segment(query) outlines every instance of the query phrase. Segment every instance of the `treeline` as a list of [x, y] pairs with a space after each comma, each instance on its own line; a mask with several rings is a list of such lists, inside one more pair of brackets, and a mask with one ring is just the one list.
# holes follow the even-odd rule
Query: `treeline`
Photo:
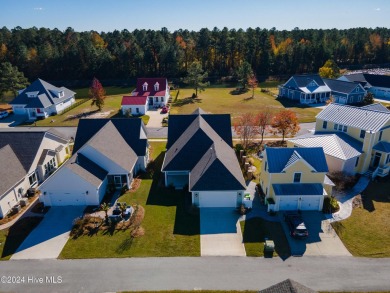
[[160, 30], [135, 30], [131, 32], [127, 30], [99, 33], [95, 31], [76, 32], [71, 28], [61, 31], [57, 29], [35, 28], [23, 29], [19, 27], [12, 29], [4, 27], [0, 30], [0, 62], [10, 62], [32, 80], [38, 77], [49, 80], [65, 80], [90, 79], [95, 76], [101, 79], [124, 79], [145, 76], [181, 77], [186, 75], [188, 66], [197, 59], [211, 77], [225, 77], [234, 75], [239, 65], [246, 61], [250, 63], [256, 75], [289, 75], [297, 73], [317, 72], [327, 59], [333, 59], [341, 67], [359, 64], [377, 64], [390, 63], [390, 28], [358, 28], [343, 30], [332, 29], [328, 30], [314, 29], [302, 30], [298, 28], [291, 31], [271, 29], [250, 28], [246, 30], [222, 29], [215, 28], [211, 30], [205, 28], [198, 31], [178, 30], [170, 33], [165, 27]]

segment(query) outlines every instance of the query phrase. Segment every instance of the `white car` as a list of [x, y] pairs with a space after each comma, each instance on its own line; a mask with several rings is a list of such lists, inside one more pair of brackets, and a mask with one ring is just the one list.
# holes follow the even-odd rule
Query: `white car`
[[10, 114], [6, 111], [0, 111], [0, 119], [2, 119], [8, 116]]

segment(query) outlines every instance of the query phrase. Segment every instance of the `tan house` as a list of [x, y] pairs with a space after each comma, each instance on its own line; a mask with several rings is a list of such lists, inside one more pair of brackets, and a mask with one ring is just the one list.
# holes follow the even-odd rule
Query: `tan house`
[[322, 148], [266, 148], [264, 152], [262, 171], [260, 177], [260, 184], [266, 198], [268, 205], [268, 210], [278, 211], [283, 210], [322, 210], [324, 197], [331, 194], [333, 184], [326, 175], [328, 169], [324, 153]]
[[328, 165], [330, 171], [340, 171], [350, 174], [369, 174], [373, 173], [373, 176], [384, 176], [389, 173], [390, 165], [390, 111], [380, 104], [374, 104], [363, 107], [358, 107], [336, 104], [331, 104], [322, 111], [316, 116], [316, 125], [314, 134], [293, 138], [288, 141], [288, 147], [323, 147]]

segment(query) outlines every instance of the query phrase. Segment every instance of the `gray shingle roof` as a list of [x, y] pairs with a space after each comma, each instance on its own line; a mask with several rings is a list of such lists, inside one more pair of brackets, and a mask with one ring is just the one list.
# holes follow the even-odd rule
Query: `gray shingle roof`
[[0, 173], [0, 197], [7, 191], [13, 187], [17, 182], [24, 178], [26, 172], [24, 168], [20, 162], [17, 156], [12, 149], [10, 145], [5, 145], [0, 148], [0, 160], [1, 164]]
[[373, 148], [375, 150], [382, 151], [380, 152], [390, 153], [390, 143], [385, 141], [381, 141], [377, 143]]
[[191, 113], [194, 114], [199, 115], [206, 114], [208, 113], [206, 112], [202, 109], [199, 107], [193, 112]]
[[74, 155], [65, 163], [64, 168], [67, 168], [88, 182], [97, 187], [100, 185], [105, 178], [107, 176], [108, 172], [82, 154], [79, 153]]
[[365, 86], [367, 85], [369, 88], [370, 86], [377, 87], [390, 88], [390, 76], [374, 74], [360, 73], [356, 73], [354, 74], [344, 75], [343, 77], [351, 81], [358, 82]]
[[354, 91], [356, 87], [360, 87], [360, 85], [358, 83], [345, 81], [332, 79], [326, 79], [324, 78], [323, 80], [326, 85], [332, 90], [330, 91], [336, 91], [336, 92], [348, 94]]
[[148, 142], [146, 137], [141, 137], [141, 132], [147, 132], [142, 121], [140, 118], [132, 118], [130, 119], [80, 119], [78, 124], [73, 153], [75, 153], [88, 141], [105, 125], [110, 121], [111, 121], [127, 143], [134, 151], [138, 156], [145, 156]]
[[47, 149], [44, 149], [42, 152], [41, 156], [38, 162], [38, 165], [42, 165], [47, 155], [51, 156], [52, 157], [56, 156], [55, 155], [55, 152], [51, 150]]
[[380, 130], [389, 121], [390, 117], [390, 112], [384, 112], [370, 109], [366, 109], [352, 106], [332, 103], [323, 109], [316, 117], [318, 119], [344, 125], [358, 128], [363, 130], [376, 132]]
[[[58, 88], [40, 79], [37, 79], [19, 94], [10, 104], [15, 105], [26, 105], [25, 108], [44, 108], [61, 103], [75, 95], [76, 93], [64, 87]], [[28, 92], [38, 92], [37, 97], [33, 98], [29, 98], [27, 95]], [[64, 91], [64, 97], [57, 97], [57, 92]]]
[[317, 291], [311, 289], [293, 280], [289, 279], [288, 279], [281, 282], [263, 290], [260, 290], [259, 293], [317, 293]]
[[[132, 170], [138, 159], [137, 155], [127, 143], [112, 122], [108, 121], [85, 145], [88, 145], [92, 147], [124, 169], [130, 171]], [[82, 148], [78, 151], [82, 153]]]
[[318, 172], [328, 172], [328, 168], [325, 157], [323, 149], [321, 147], [301, 148], [276, 148], [270, 147], [265, 149], [267, 155], [268, 173], [279, 173], [283, 171], [288, 165], [292, 163], [292, 156], [296, 162], [298, 157], [302, 158], [305, 161], [310, 165]]
[[325, 84], [322, 79], [318, 74], [309, 74], [305, 75], [294, 75], [293, 77], [299, 87], [307, 87], [310, 83], [313, 80], [320, 86], [326, 85]]
[[380, 103], [373, 103], [375, 104], [371, 104], [366, 106], [361, 107], [361, 109], [373, 110], [381, 112], [388, 113], [390, 112], [390, 110], [388, 109]]
[[344, 160], [359, 156], [361, 155], [362, 151], [363, 144], [359, 141], [354, 139], [347, 135], [343, 133], [324, 133], [318, 132], [314, 134], [304, 135], [294, 138], [288, 140], [298, 146], [305, 147], [322, 147], [325, 154]]
[[275, 195], [280, 196], [304, 195], [324, 195], [323, 187], [322, 184], [318, 183], [293, 183], [289, 184], [272, 184], [275, 194]]

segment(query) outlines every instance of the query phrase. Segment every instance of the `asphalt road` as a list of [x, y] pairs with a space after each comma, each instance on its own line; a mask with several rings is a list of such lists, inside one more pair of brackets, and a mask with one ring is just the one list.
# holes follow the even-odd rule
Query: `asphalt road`
[[258, 290], [266, 288], [288, 278], [295, 280], [315, 290], [326, 291], [385, 291], [390, 290], [389, 274], [390, 270], [390, 259], [374, 259], [347, 257], [306, 257], [299, 258], [290, 258], [284, 261], [278, 258], [267, 259], [261, 258], [239, 257], [148, 258], [74, 260], [25, 260], [1, 262], [0, 276], [7, 276], [1, 278], [0, 291], [27, 292], [114, 292], [128, 290], [171, 290], [176, 289], [189, 290], [200, 289], [237, 290]]

